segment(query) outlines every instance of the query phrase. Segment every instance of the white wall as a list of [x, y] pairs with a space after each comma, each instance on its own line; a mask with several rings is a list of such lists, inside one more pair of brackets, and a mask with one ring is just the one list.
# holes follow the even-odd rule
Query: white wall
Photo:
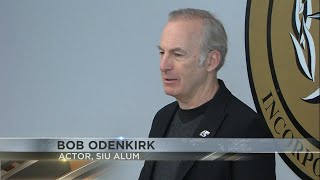
[[[1, 0], [0, 6], [0, 137], [146, 137], [148, 133], [154, 114], [162, 107], [174, 99], [163, 94], [161, 87], [157, 46], [162, 28], [165, 24], [168, 12], [175, 9], [189, 7], [205, 9], [213, 12], [224, 24], [229, 36], [229, 50], [226, 63], [219, 75], [234, 94], [252, 108], [255, 109], [251, 94], [246, 68], [244, 36], [244, 29], [246, 0], [171, 1], [125, 0], [115, 1], [87, 1], [71, 0], [67, 1], [59, 0], [54, 1], [32, 0], [26, 1], [10, 0]], [[141, 168], [142, 162], [120, 162], [114, 164], [115, 171], [107, 176], [116, 179], [136, 179]], [[298, 179], [295, 175], [283, 162], [281, 158], [277, 156], [277, 173], [278, 179]]]

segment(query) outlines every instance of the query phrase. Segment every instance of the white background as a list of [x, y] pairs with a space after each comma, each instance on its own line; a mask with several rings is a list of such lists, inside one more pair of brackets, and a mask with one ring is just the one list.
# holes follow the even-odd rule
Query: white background
[[[124, 1], [84, 1], [74, 0], [64, 1], [32, 0], [26, 1], [10, 0], [0, 0], [0, 137], [147, 137], [153, 117], [160, 108], [175, 100], [163, 93], [160, 77], [158, 52], [156, 47], [159, 43], [159, 38], [169, 12], [175, 9], [188, 7], [205, 9], [211, 11], [223, 22], [229, 37], [229, 50], [226, 62], [219, 74], [233, 94], [255, 110], [249, 85], [246, 66], [244, 32], [246, 0], [170, 1], [150, 1], [146, 0]], [[143, 162], [119, 162], [114, 164], [104, 178], [109, 179], [137, 179]], [[277, 173], [278, 179], [299, 179], [283, 162], [278, 155], [277, 160]]]

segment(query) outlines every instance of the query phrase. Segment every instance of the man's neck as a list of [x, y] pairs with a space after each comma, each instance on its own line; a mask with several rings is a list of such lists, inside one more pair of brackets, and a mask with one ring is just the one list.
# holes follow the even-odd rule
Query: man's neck
[[216, 93], [219, 87], [219, 84], [217, 78], [210, 83], [203, 87], [202, 90], [192, 97], [187, 99], [177, 98], [176, 98], [181, 109], [193, 109], [198, 107], [204, 104], [212, 99]]

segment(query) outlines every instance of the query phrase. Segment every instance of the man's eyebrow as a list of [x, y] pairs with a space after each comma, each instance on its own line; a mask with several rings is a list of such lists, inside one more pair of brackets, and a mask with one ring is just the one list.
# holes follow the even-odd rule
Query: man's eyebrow
[[157, 47], [159, 50], [163, 50], [160, 46], [159, 44]]
[[[181, 48], [178, 47], [176, 48], [171, 49], [168, 51], [173, 52], [179, 52], [186, 53], [186, 51]], [[161, 46], [157, 46], [159, 50], [163, 51], [163, 47], [162, 49]]]

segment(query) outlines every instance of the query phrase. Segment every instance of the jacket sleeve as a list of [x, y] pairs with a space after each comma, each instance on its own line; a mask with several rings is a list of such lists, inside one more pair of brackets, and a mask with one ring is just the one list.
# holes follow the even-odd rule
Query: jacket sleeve
[[251, 180], [257, 180], [255, 179], [264, 180], [274, 180], [276, 179], [275, 168], [275, 159], [274, 154], [260, 154], [259, 157], [251, 157], [254, 159], [250, 160], [241, 160], [232, 164], [232, 179], [235, 180], [244, 180], [242, 179]]
[[[247, 160], [242, 160], [236, 161], [232, 163], [232, 180], [240, 180], [244, 179], [249, 180], [253, 180], [257, 179], [262, 180], [272, 180], [276, 179], [275, 168], [275, 153], [271, 153], [267, 154], [250, 154], [249, 159]], [[249, 138], [272, 138], [272, 135], [266, 123], [260, 116], [252, 120], [248, 127], [246, 137]]]
[[[139, 180], [149, 180], [151, 177], [151, 175], [153, 167], [153, 162], [151, 161], [146, 160], [144, 163], [144, 164], [139, 176]], [[148, 137], [150, 138], [154, 138], [156, 137], [155, 133], [158, 126], [159, 120], [159, 114], [161, 114], [161, 110], [159, 111], [158, 111], [154, 118], [152, 122], [151, 128]]]

